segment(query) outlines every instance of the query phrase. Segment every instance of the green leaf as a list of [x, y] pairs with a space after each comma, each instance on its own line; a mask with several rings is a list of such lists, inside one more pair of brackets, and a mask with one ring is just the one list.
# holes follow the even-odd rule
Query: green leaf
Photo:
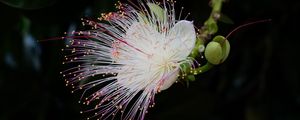
[[234, 24], [234, 22], [231, 18], [224, 14], [221, 14], [219, 21], [227, 24]]
[[140, 12], [138, 16], [140, 17], [138, 18], [140, 22], [143, 22], [147, 24], [149, 23], [148, 19], [145, 14], [141, 13]]
[[150, 10], [150, 12], [151, 10], [160, 21], [163, 21], [166, 16], [165, 11], [165, 10], [158, 5], [153, 3], [147, 3], [148, 6]]

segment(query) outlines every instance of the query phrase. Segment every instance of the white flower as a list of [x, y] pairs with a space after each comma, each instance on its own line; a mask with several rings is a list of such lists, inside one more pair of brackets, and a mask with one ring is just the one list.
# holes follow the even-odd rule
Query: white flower
[[82, 36], [74, 36], [69, 47], [73, 54], [65, 57], [73, 63], [79, 63], [80, 65], [63, 72], [67, 79], [67, 85], [71, 85], [79, 89], [84, 89], [84, 95], [95, 89], [99, 89], [91, 95], [84, 98], [84, 104], [90, 104], [91, 102], [97, 106], [89, 111], [94, 111], [97, 118], [102, 119], [113, 117], [117, 114], [120, 114], [121, 119], [143, 119], [146, 113], [148, 108], [154, 106], [154, 97], [157, 92], [167, 89], [176, 81], [181, 69], [179, 64], [186, 63], [191, 63], [188, 56], [194, 47], [196, 38], [196, 33], [192, 22], [185, 20], [175, 20], [174, 2], [164, 2], [161, 6], [148, 1], [147, 4], [140, 3], [139, 9], [121, 3], [118, 7], [121, 11], [104, 14], [100, 19], [109, 23], [97, 23], [86, 19], [84, 23], [94, 27], [92, 30], [77, 32]]

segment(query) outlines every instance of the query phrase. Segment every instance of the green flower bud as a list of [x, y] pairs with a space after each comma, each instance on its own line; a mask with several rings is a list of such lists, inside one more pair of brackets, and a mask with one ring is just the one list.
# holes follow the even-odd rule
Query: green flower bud
[[206, 56], [207, 61], [215, 65], [220, 64], [222, 59], [223, 59], [223, 56], [222, 49], [221, 45], [217, 42], [211, 41], [213, 42], [208, 43], [206, 47], [205, 54], [205, 58]]
[[214, 37], [213, 41], [209, 43], [208, 44], [206, 47], [205, 54], [205, 58], [206, 56], [207, 61], [215, 65], [217, 65], [224, 62], [227, 58], [229, 54], [230, 50], [230, 45], [228, 41], [225, 37], [218, 35], [219, 36]]
[[225, 40], [225, 43], [223, 43], [222, 48], [223, 54], [223, 58], [221, 62], [223, 62], [228, 58], [230, 51], [230, 44], [228, 40]]

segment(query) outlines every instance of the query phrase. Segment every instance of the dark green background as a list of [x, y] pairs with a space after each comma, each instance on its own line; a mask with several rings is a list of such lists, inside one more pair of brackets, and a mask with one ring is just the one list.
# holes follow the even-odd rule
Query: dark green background
[[[197, 76], [197, 81], [190, 83], [189, 87], [180, 83], [174, 85], [156, 96], [156, 107], [151, 110], [146, 119], [155, 120], [268, 120], [300, 120], [300, 109], [299, 48], [300, 2], [296, 0], [227, 0], [222, 12], [231, 18], [235, 24], [228, 24], [220, 23], [218, 33], [225, 36], [234, 28], [241, 24], [261, 19], [269, 18], [273, 19], [272, 23], [258, 24], [239, 31], [229, 38], [232, 47], [230, 55], [227, 61], [204, 74]], [[70, 29], [80, 29], [80, 17], [97, 18], [100, 13], [114, 10], [114, 0], [80, 0], [76, 1], [68, 0], [0, 0], [0, 120], [17, 120], [21, 119], [36, 120], [79, 120], [86, 117], [79, 114], [81, 107], [77, 102], [79, 98], [80, 92], [71, 94], [69, 88], [65, 87], [59, 72], [67, 68], [61, 64], [64, 55], [61, 51], [64, 45], [64, 41], [36, 42], [38, 40], [61, 36]], [[188, 1], [178, 0], [176, 9], [180, 10], [181, 5], [185, 7], [183, 14], [192, 13], [188, 20], [193, 20], [197, 28], [201, 26], [210, 13], [210, 9], [208, 5], [209, 0]]]

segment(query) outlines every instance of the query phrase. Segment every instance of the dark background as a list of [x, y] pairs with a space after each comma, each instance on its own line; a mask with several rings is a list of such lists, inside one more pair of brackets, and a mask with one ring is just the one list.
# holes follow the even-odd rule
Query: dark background
[[[274, 20], [270, 23], [258, 24], [241, 30], [232, 35], [229, 39], [232, 49], [229, 57], [225, 63], [218, 66], [206, 73], [197, 76], [197, 81], [190, 83], [189, 87], [185, 84], [178, 83], [156, 96], [156, 107], [151, 109], [146, 118], [152, 120], [179, 120], [183, 119], [190, 120], [300, 120], [300, 103], [299, 54], [299, 28], [300, 2], [295, 0], [228, 0], [221, 11], [233, 20], [234, 24], [219, 23], [219, 34], [225, 36], [233, 29], [239, 25], [252, 21], [269, 18]], [[64, 82], [59, 72], [67, 68], [62, 64], [63, 54], [62, 50], [65, 41], [60, 40], [45, 42], [36, 42], [40, 40], [60, 36], [64, 36], [64, 32], [80, 28], [80, 17], [97, 18], [101, 12], [108, 12], [114, 10], [114, 0], [80, 0], [76, 1], [70, 0], [0, 0], [0, 120], [15, 120], [19, 119], [38, 120], [78, 120], [83, 119], [87, 116], [79, 114], [82, 105], [77, 103], [81, 92], [70, 93], [70, 88], [64, 86]], [[211, 10], [208, 4], [209, 0], [187, 1], [177, 0], [177, 12], [184, 5], [184, 14], [192, 13], [188, 20], [193, 20], [196, 26], [200, 27], [209, 15]]]

